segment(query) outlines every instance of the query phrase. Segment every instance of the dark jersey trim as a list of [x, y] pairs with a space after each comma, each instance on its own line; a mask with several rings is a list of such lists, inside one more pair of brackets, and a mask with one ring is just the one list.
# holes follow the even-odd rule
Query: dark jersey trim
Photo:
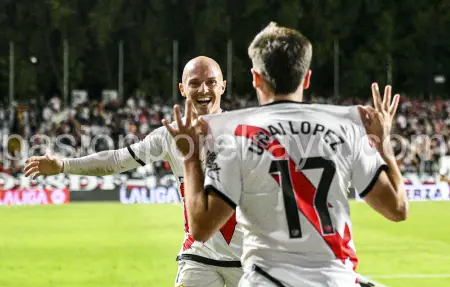
[[216, 260], [196, 255], [192, 254], [182, 254], [176, 258], [177, 261], [186, 260], [194, 261], [199, 263], [220, 267], [237, 268], [241, 268], [242, 266], [240, 261], [226, 261]]
[[372, 189], [377, 181], [379, 176], [380, 175], [382, 171], [387, 171], [388, 169], [387, 165], [384, 164], [379, 167], [371, 181], [367, 187], [359, 194], [361, 198], [365, 197]]
[[287, 287], [283, 284], [277, 279], [273, 277], [261, 268], [255, 264], [252, 266], [252, 270], [261, 275], [274, 284], [275, 286], [280, 287]]
[[280, 101], [276, 101], [269, 103], [261, 105], [261, 107], [274, 105], [279, 104], [291, 103], [296, 104], [300, 104], [304, 105], [307, 104], [312, 104], [309, 102], [300, 102], [288, 100], [278, 100]]
[[146, 165], [145, 162], [144, 162], [140, 159], [139, 159], [129, 145], [128, 147], [127, 145], [127, 150], [128, 150], [130, 154], [136, 162], [138, 162], [141, 166], [145, 166]]
[[207, 194], [211, 192], [213, 192], [215, 193], [223, 200], [235, 210], [237, 205], [227, 196], [221, 192], [216, 188], [212, 185], [206, 185], [204, 189]]

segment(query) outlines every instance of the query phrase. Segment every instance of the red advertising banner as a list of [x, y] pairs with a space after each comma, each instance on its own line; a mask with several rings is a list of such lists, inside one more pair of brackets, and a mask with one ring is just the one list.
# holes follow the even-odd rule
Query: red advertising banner
[[0, 205], [56, 205], [65, 204], [69, 203], [70, 199], [70, 194], [67, 188], [58, 189], [54, 188], [25, 188], [23, 189], [0, 190]]

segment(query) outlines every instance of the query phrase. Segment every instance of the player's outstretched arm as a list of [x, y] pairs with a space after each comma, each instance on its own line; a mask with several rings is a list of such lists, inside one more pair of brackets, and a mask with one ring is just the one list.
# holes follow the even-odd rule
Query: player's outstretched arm
[[367, 135], [375, 137], [375, 145], [377, 150], [387, 166], [387, 171], [381, 171], [376, 182], [372, 182], [373, 186], [370, 191], [365, 195], [364, 200], [374, 209], [388, 219], [395, 222], [406, 220], [408, 213], [408, 200], [406, 191], [401, 173], [396, 161], [392, 146], [390, 140], [392, 121], [395, 115], [399, 100], [399, 95], [395, 95], [391, 105], [391, 87], [386, 85], [384, 97], [385, 98], [381, 99], [377, 84], [372, 84], [372, 91], [375, 108], [367, 107], [359, 107], [360, 113]]
[[26, 162], [27, 164], [24, 169], [26, 176], [32, 176], [35, 178], [41, 175], [53, 175], [61, 173], [74, 174], [92, 176], [101, 176], [119, 173], [159, 160], [166, 160], [168, 146], [165, 139], [167, 134], [165, 127], [160, 127], [148, 135], [141, 141], [128, 147], [115, 150], [104, 151], [78, 158], [74, 158], [58, 159], [51, 155], [31, 157]]
[[103, 176], [123, 172], [130, 169], [138, 167], [139, 163], [130, 156], [128, 150], [126, 148], [116, 150], [104, 151], [83, 157], [70, 159], [59, 159], [51, 155], [29, 157], [26, 161], [27, 164], [24, 169], [25, 176], [32, 176], [34, 179], [41, 175], [48, 176], [62, 173], [83, 175], [92, 176]]

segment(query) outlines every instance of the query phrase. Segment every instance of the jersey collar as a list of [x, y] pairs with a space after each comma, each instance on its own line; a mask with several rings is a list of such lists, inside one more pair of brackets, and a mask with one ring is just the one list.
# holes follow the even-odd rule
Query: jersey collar
[[276, 101], [269, 103], [261, 105], [262, 106], [269, 106], [278, 104], [282, 104], [289, 103], [305, 105], [306, 104], [312, 104], [309, 102], [300, 102], [288, 100], [278, 100], [280, 101]]

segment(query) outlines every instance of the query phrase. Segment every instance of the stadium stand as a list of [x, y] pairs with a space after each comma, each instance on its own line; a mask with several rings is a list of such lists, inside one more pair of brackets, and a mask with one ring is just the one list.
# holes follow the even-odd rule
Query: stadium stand
[[[72, 136], [74, 140], [63, 139], [62, 142], [76, 149], [76, 156], [86, 155], [109, 148], [117, 148], [129, 144], [133, 140], [143, 139], [150, 131], [160, 126], [163, 118], [171, 119], [172, 109], [172, 103], [158, 98], [151, 101], [130, 97], [125, 103], [113, 102], [104, 103], [94, 100], [66, 109], [62, 109], [61, 101], [58, 97], [54, 97], [43, 107], [32, 100], [27, 104], [4, 107], [0, 107], [0, 120], [2, 124], [0, 131], [1, 138], [14, 134], [33, 141], [34, 145], [43, 145], [49, 139], [53, 144], [60, 135], [67, 134]], [[404, 139], [402, 152], [401, 140], [396, 140], [396, 151], [401, 169], [404, 174], [408, 173], [417, 174], [422, 178], [422, 182], [435, 181], [439, 166], [439, 157], [447, 154], [450, 147], [450, 137], [448, 136], [450, 128], [450, 101], [437, 100], [431, 101], [412, 100], [402, 96], [393, 133]], [[12, 174], [19, 173], [23, 166], [23, 160], [7, 160], [6, 152], [17, 155], [21, 152], [17, 140], [11, 139], [8, 143], [0, 145], [0, 171]], [[257, 105], [255, 98], [250, 95], [243, 97], [224, 98], [222, 104], [223, 110], [232, 110]], [[341, 98], [343, 99], [317, 97], [313, 95], [307, 100], [313, 103], [350, 105], [367, 103], [359, 99]], [[153, 174], [163, 174], [171, 172], [167, 163], [157, 163], [147, 168], [147, 172]], [[52, 144], [55, 155], [68, 156], [67, 151]], [[105, 135], [111, 138], [110, 142], [104, 138], [98, 139], [94, 147], [89, 144], [97, 135]], [[46, 150], [42, 147], [35, 150], [33, 154], [44, 154]]]

